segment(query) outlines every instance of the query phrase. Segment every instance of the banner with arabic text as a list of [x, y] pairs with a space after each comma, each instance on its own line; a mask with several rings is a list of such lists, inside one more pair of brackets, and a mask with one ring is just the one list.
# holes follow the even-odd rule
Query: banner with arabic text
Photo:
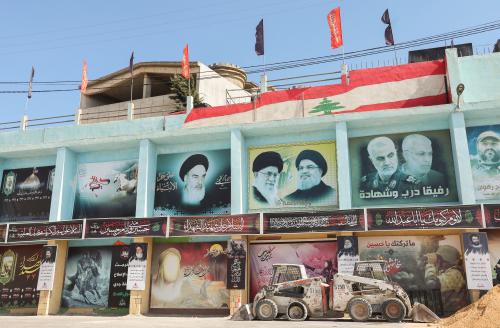
[[127, 284], [127, 290], [145, 290], [146, 286], [147, 261], [148, 247], [147, 243], [134, 243], [130, 245], [130, 253], [131, 255], [128, 261]]
[[41, 265], [39, 270], [39, 274], [38, 278], [37, 287], [38, 290], [52, 290], [53, 288], [55, 269], [55, 265], [57, 250], [57, 246], [53, 245], [47, 245], [43, 246], [42, 255]]
[[319, 212], [313, 213], [264, 213], [263, 218], [264, 234], [275, 233], [313, 232], [346, 231], [364, 231], [365, 222], [363, 210], [348, 210], [344, 211]]
[[358, 244], [358, 237], [352, 236], [337, 236], [337, 265], [338, 273], [353, 275], [355, 263], [359, 261]]
[[90, 218], [135, 217], [136, 199], [136, 192], [138, 177], [138, 164], [137, 160], [127, 160], [125, 161], [119, 161], [95, 163], [83, 163], [78, 165], [77, 174], [77, 179], [78, 185], [76, 193], [74, 210], [73, 215], [73, 219]]
[[208, 217], [170, 217], [170, 236], [203, 235], [220, 235], [243, 234], [259, 234], [260, 230], [260, 221], [259, 214], [247, 214], [243, 215], [214, 216]]
[[[418, 295], [436, 291], [440, 296], [442, 305], [440, 311], [444, 311], [444, 314], [450, 314], [467, 305], [467, 292], [466, 279], [463, 264], [463, 255], [461, 251], [460, 235], [443, 235], [409, 236], [375, 236], [358, 238], [360, 261], [375, 260], [384, 260], [386, 264], [386, 272], [392, 281], [396, 282], [410, 294]], [[420, 300], [432, 309], [437, 308], [433, 299], [425, 297]]]
[[395, 204], [436, 203], [457, 202], [458, 198], [451, 144], [450, 134], [448, 130], [440, 131], [426, 131], [414, 133], [394, 134], [354, 138], [349, 139], [349, 149], [351, 169], [352, 198], [354, 207], [367, 207], [375, 205], [393, 206]]
[[167, 218], [139, 218], [135, 219], [86, 219], [86, 227], [85, 238], [98, 238], [121, 237], [157, 236], [159, 237], [166, 236]]
[[227, 263], [226, 248], [226, 242], [202, 242], [200, 243], [156, 243], [154, 246], [152, 264], [151, 302], [149, 307], [159, 309], [178, 308], [187, 309], [229, 309], [229, 292], [226, 286]]
[[0, 196], [0, 222], [33, 221], [44, 221], [49, 219], [52, 192], [55, 173], [55, 166], [47, 166], [43, 167], [38, 167], [15, 169], [7, 169], [3, 171], [3, 175]]
[[42, 223], [10, 224], [9, 226], [7, 239], [9, 243], [12, 242], [17, 242], [41, 240], [63, 240], [82, 239], [84, 220], [73, 220], [71, 221], [62, 221], [47, 223]]
[[27, 245], [25, 246], [0, 246], [0, 307], [27, 307], [36, 308], [38, 303], [39, 293], [37, 289], [37, 282], [42, 256], [42, 245]]
[[154, 210], [154, 216], [183, 215], [219, 215], [230, 214], [231, 210], [231, 158], [229, 149], [222, 149], [191, 153], [185, 153], [167, 154], [158, 156]]
[[273, 264], [295, 264], [304, 265], [307, 273], [307, 277], [323, 277], [325, 282], [329, 283], [337, 271], [335, 264], [337, 245], [336, 241], [317, 241], [311, 242], [266, 243], [251, 244], [249, 248], [250, 266], [250, 299], [253, 300], [257, 292], [261, 290], [264, 286], [269, 285], [272, 275], [272, 268]]
[[482, 214], [480, 205], [472, 205], [468, 206], [442, 207], [427, 207], [405, 208], [394, 209], [384, 208], [367, 210], [367, 216], [368, 230], [386, 230], [409, 229], [432, 229], [455, 228], [482, 228]]
[[488, 240], [486, 232], [472, 232], [470, 233], [463, 233], [464, 255], [468, 289], [477, 290], [488, 290], [492, 288], [492, 274], [490, 264], [490, 255], [488, 249]]
[[228, 242], [227, 259], [228, 257], [227, 272], [227, 289], [245, 289], [246, 283], [246, 260], [247, 256], [246, 247], [246, 240], [231, 240]]

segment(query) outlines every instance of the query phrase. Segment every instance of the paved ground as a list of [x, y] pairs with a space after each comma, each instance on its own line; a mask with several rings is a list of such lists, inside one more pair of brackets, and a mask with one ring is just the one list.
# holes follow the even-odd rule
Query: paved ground
[[252, 327], [295, 328], [332, 328], [336, 327], [340, 328], [375, 327], [379, 328], [402, 327], [411, 328], [436, 327], [437, 325], [408, 323], [397, 324], [375, 321], [364, 323], [356, 323], [348, 321], [332, 321], [328, 320], [299, 322], [279, 321], [268, 322], [256, 321], [251, 321], [241, 322], [231, 321], [225, 318], [202, 318], [168, 317], [133, 316], [115, 317], [79, 316], [50, 316], [46, 317], [26, 316], [0, 316], [1, 327], [16, 328], [96, 328], [101, 327], [110, 328], [114, 327], [123, 328], [192, 328], [245, 328]]

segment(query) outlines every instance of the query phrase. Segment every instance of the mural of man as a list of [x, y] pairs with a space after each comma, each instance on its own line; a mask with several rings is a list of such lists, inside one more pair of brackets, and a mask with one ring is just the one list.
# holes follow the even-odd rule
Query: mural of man
[[375, 168], [376, 171], [364, 176], [361, 178], [360, 191], [364, 191], [364, 192], [372, 190], [381, 192], [406, 189], [405, 181], [408, 176], [403, 174], [398, 168], [399, 162], [396, 148], [394, 143], [390, 138], [383, 136], [371, 139], [367, 146], [367, 151], [371, 162]]
[[252, 171], [254, 175], [254, 182], [252, 187], [254, 200], [258, 203], [273, 207], [280, 206], [281, 201], [278, 195], [278, 188], [279, 176], [283, 168], [283, 161], [281, 157], [277, 152], [271, 151], [260, 153], [254, 160], [252, 166]]
[[308, 149], [300, 152], [296, 159], [295, 164], [298, 174], [297, 189], [286, 197], [286, 201], [321, 201], [335, 197], [335, 189], [325, 184], [322, 180], [328, 170], [327, 162], [323, 156], [317, 151]]
[[424, 186], [438, 186], [445, 187], [447, 184], [443, 174], [432, 169], [433, 153], [431, 140], [425, 136], [418, 134], [412, 134], [405, 137], [402, 142], [402, 149], [405, 162], [402, 166], [402, 173], [409, 175], [409, 181], [414, 183], [415, 185]]
[[496, 177], [500, 175], [500, 136], [496, 132], [489, 130], [481, 133], [477, 138], [477, 157], [471, 160], [472, 171], [474, 176]]
[[179, 173], [181, 180], [185, 183], [182, 195], [182, 204], [189, 206], [199, 206], [203, 201], [205, 197], [205, 180], [207, 171], [209, 167], [209, 163], [207, 157], [201, 154], [194, 154], [186, 159], [181, 166]]

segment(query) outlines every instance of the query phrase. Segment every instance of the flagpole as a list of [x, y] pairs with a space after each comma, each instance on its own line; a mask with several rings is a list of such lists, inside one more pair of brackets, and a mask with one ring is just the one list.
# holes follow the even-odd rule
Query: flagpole
[[133, 100], [133, 81], [134, 83], [133, 76], [133, 71], [132, 69], [131, 76], [131, 81], [130, 96], [130, 101], [132, 104]]

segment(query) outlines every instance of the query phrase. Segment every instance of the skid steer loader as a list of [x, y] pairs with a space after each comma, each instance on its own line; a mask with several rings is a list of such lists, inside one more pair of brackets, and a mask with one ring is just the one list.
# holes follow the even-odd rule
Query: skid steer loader
[[385, 261], [363, 261], [355, 263], [354, 275], [340, 274], [335, 275], [331, 285], [324, 283], [321, 277], [308, 278], [304, 265], [284, 264], [274, 264], [271, 282], [256, 294], [253, 304], [243, 306], [233, 315], [234, 319], [249, 319], [272, 320], [281, 317], [296, 321], [308, 318], [340, 318], [347, 312], [353, 321], [365, 321], [376, 315], [380, 315], [386, 320], [392, 322], [399, 322], [409, 317], [416, 322], [436, 322], [440, 318], [423, 304], [416, 303], [412, 306], [407, 293], [396, 283], [390, 281], [385, 272]]

